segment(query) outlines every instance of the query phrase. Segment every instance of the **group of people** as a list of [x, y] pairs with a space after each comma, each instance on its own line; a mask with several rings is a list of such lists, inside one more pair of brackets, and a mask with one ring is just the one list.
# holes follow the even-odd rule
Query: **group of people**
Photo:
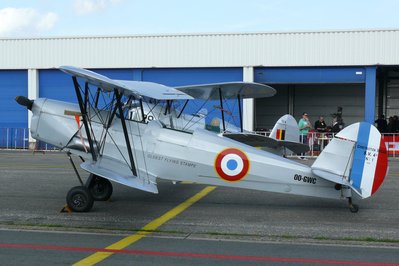
[[384, 115], [380, 115], [378, 119], [376, 120], [375, 121], [375, 125], [380, 132], [383, 133], [399, 133], [399, 118], [397, 115], [391, 116], [388, 119], [388, 123], [386, 120]]
[[336, 133], [340, 131], [343, 127], [343, 124], [338, 121], [340, 120], [336, 117], [333, 118], [333, 121], [331, 126], [327, 126], [323, 116], [320, 116], [318, 120], [314, 123], [314, 127], [312, 124], [309, 119], [307, 112], [304, 112], [301, 119], [299, 120], [298, 125], [300, 133], [300, 136], [302, 143], [307, 143], [307, 136], [310, 130], [315, 130], [320, 133], [325, 133], [327, 132], [332, 133]]
[[[334, 116], [332, 124], [331, 126], [327, 126], [323, 116], [320, 116], [318, 120], [314, 123], [314, 127], [312, 124], [309, 119], [307, 112], [304, 112], [301, 119], [299, 120], [298, 124], [300, 136], [300, 141], [304, 144], [308, 144], [308, 137], [309, 131], [313, 130], [314, 132], [321, 133], [336, 133], [340, 131], [343, 127], [344, 123], [343, 125], [342, 117], [338, 116]], [[299, 158], [303, 160], [307, 160], [306, 159], [304, 155], [306, 154], [301, 154], [300, 153]], [[323, 145], [327, 145], [325, 144], [323, 143]]]

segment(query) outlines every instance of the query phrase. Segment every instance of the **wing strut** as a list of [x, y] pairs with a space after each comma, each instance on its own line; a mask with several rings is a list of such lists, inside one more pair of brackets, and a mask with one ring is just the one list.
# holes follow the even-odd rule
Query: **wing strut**
[[239, 93], [237, 96], [238, 104], [239, 113], [240, 125], [240, 129], [242, 133], [243, 131], [243, 125], [242, 118], [241, 103], [241, 98]]
[[97, 90], [95, 98], [95, 106], [94, 104], [95, 108], [98, 108], [98, 104], [101, 90], [101, 88], [97, 88]]
[[178, 116], [177, 115], [177, 119], [178, 117], [179, 119], [182, 114], [185, 108], [188, 103], [189, 100], [186, 100], [183, 107], [182, 108]]
[[120, 118], [123, 130], [126, 143], [126, 145], [130, 161], [131, 167], [130, 167], [132, 172], [134, 176], [138, 176], [137, 175], [136, 167], [135, 167], [133, 155], [130, 143], [130, 141], [126, 125], [125, 119], [122, 108], [121, 95], [118, 90], [118, 89], [115, 88], [114, 91], [116, 98], [116, 104], [118, 108], [120, 116]]
[[[83, 102], [82, 96], [80, 91], [80, 87], [78, 82], [76, 76], [74, 76], [72, 77], [78, 101], [82, 116], [83, 122], [85, 129], [90, 148], [90, 150], [92, 157], [93, 161], [97, 161], [97, 156], [95, 152], [93, 142], [90, 133], [87, 116], [87, 109]], [[87, 93], [86, 91], [85, 94]], [[86, 95], [85, 98], [86, 100]]]
[[145, 122], [146, 117], [144, 113], [143, 100], [141, 99], [138, 101], [140, 102], [140, 106], [142, 117], [142, 122]]
[[226, 131], [225, 124], [224, 112], [223, 103], [222, 94], [221, 87], [219, 87], [219, 94], [220, 102], [221, 112], [222, 120], [223, 128], [223, 132], [225, 132]]

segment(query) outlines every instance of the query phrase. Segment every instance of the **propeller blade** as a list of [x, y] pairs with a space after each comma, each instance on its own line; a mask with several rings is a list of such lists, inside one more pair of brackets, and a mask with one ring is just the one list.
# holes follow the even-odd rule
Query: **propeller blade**
[[33, 103], [34, 101], [27, 98], [28, 97], [22, 96], [17, 96], [15, 99], [17, 103], [21, 105], [26, 107], [27, 109], [32, 110]]

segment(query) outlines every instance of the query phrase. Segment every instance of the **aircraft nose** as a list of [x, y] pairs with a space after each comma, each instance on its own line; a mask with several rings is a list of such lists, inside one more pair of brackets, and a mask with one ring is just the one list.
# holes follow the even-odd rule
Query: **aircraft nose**
[[27, 98], [28, 97], [22, 96], [17, 96], [15, 99], [17, 103], [21, 105], [26, 107], [27, 109], [32, 110], [33, 103], [34, 101]]

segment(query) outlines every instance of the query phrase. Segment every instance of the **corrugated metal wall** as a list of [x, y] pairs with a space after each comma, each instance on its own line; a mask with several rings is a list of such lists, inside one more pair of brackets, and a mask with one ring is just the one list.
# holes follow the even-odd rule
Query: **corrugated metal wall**
[[89, 68], [194, 67], [266, 66], [331, 66], [354, 65], [399, 64], [399, 30], [365, 30], [360, 31], [301, 32], [283, 33], [248, 33], [226, 34], [208, 34], [141, 36], [51, 38], [35, 39], [0, 39], [0, 69], [52, 68], [61, 65], [72, 65]]

